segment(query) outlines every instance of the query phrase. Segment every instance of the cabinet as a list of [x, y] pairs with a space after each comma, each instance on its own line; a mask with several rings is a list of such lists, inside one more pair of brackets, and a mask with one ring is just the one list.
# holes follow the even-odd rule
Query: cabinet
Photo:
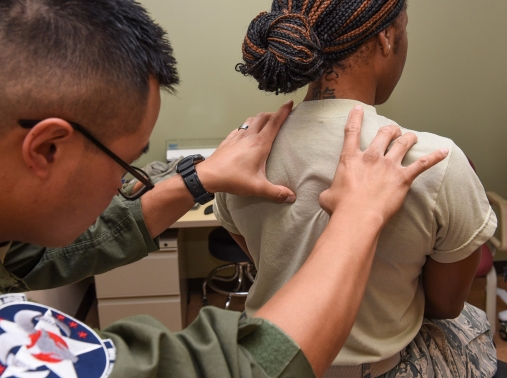
[[95, 276], [100, 328], [104, 328], [115, 321], [128, 316], [143, 314], [147, 314], [156, 318], [172, 331], [178, 331], [184, 328], [186, 315], [187, 291], [183, 262], [178, 255], [178, 229], [169, 229], [160, 236], [160, 251], [151, 253], [141, 260], [100, 275]]

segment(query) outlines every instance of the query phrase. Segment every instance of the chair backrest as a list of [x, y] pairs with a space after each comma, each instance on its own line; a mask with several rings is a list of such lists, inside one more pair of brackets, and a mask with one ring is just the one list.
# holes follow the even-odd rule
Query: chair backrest
[[[500, 251], [507, 251], [507, 221], [505, 221], [507, 216], [507, 201], [500, 196], [494, 192], [486, 192], [490, 204], [494, 205], [499, 208], [498, 219], [498, 232], [499, 238], [492, 236], [490, 240], [493, 245]], [[468, 161], [472, 167], [475, 173], [477, 171], [473, 162], [467, 157]]]
[[[488, 245], [486, 243], [481, 246], [481, 259], [477, 270], [475, 276], [476, 278], [486, 276], [491, 269], [493, 265], [494, 260], [493, 259], [493, 255]], [[468, 160], [474, 171], [476, 172], [476, 169], [472, 161], [468, 157]]]
[[498, 238], [495, 236], [491, 237], [491, 242], [497, 250], [502, 251], [507, 251], [507, 222], [503, 221], [507, 219], [507, 201], [495, 192], [486, 192], [489, 202], [497, 207], [498, 226], [497, 232]]
[[211, 255], [216, 258], [224, 261], [236, 263], [246, 263], [251, 261], [240, 246], [235, 241], [226, 229], [222, 227], [218, 227], [211, 231], [208, 237], [208, 248]]

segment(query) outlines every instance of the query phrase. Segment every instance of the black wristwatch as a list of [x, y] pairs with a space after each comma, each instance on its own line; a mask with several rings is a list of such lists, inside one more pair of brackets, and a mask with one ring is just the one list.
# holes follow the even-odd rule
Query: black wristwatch
[[186, 157], [178, 163], [177, 167], [176, 172], [180, 174], [183, 179], [185, 184], [192, 195], [196, 203], [204, 204], [214, 199], [214, 194], [206, 191], [199, 179], [197, 173], [195, 169], [195, 165], [205, 160], [205, 158], [201, 155], [198, 154], [194, 155], [190, 155]]

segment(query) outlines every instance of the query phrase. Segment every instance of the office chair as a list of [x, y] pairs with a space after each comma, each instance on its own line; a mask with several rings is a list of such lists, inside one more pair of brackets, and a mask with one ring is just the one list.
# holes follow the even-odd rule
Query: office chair
[[499, 211], [498, 218], [498, 226], [496, 235], [500, 237], [494, 236], [491, 238], [491, 242], [495, 248], [499, 251], [507, 251], [507, 222], [504, 222], [507, 216], [507, 201], [495, 192], [486, 192], [489, 202], [493, 205], [497, 207]]
[[[250, 259], [230, 235], [228, 231], [222, 227], [218, 227], [209, 233], [208, 242], [209, 253], [214, 257], [218, 259], [230, 263], [212, 270], [204, 281], [202, 286], [203, 294], [203, 305], [208, 306], [207, 291], [208, 286], [214, 291], [227, 296], [227, 300], [225, 305], [225, 309], [229, 309], [232, 297], [246, 297], [249, 289], [255, 278], [255, 267]], [[232, 272], [232, 275], [226, 276], [222, 275], [227, 271]]]

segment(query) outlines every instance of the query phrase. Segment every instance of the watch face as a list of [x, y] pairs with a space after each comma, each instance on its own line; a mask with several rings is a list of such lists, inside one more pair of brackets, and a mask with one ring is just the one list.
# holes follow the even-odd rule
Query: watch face
[[176, 172], [179, 173], [186, 170], [191, 167], [205, 160], [205, 159], [202, 155], [198, 154], [194, 155], [190, 155], [182, 159], [177, 165]]

